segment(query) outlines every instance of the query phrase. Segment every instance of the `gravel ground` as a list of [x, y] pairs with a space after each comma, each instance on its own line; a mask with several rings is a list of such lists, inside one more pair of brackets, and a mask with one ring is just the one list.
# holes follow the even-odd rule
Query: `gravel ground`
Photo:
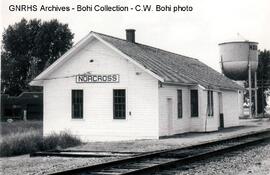
[[[264, 128], [269, 128], [270, 124], [270, 120], [265, 121], [259, 121], [250, 123], [244, 125], [249, 125], [249, 127], [231, 128], [220, 132], [204, 133], [194, 133], [181, 135], [178, 137], [169, 138], [157, 140], [140, 140], [132, 141], [110, 142], [93, 142], [69, 149], [79, 150], [98, 151], [141, 152], [150, 151], [173, 148], [182, 147], [196, 143], [215, 139], [224, 138], [243, 133], [246, 133], [250, 131], [260, 130]], [[77, 167], [79, 167], [101, 163], [115, 159], [119, 158], [108, 157], [104, 158], [71, 158], [49, 157], [36, 157], [30, 158], [29, 155], [24, 155], [20, 156], [5, 158], [0, 158], [0, 162], [2, 174], [6, 175], [27, 174], [31, 175], [34, 174], [46, 174], [67, 169]], [[262, 162], [262, 166], [266, 163]], [[270, 151], [268, 154], [270, 155]], [[243, 172], [244, 174], [247, 172]]]
[[30, 158], [29, 155], [22, 155], [24, 156], [19, 156], [7, 158], [1, 158], [0, 162], [3, 175], [36, 175], [47, 174], [59, 171], [61, 171], [77, 167], [81, 167], [89, 165], [95, 165], [93, 164], [103, 163], [107, 161], [110, 161], [117, 158], [108, 157], [102, 158], [72, 158], [50, 157], [34, 157]]
[[77, 150], [93, 150], [106, 151], [141, 152], [145, 152], [159, 150], [177, 148], [195, 144], [202, 142], [224, 138], [231, 137], [236, 135], [243, 134], [247, 133], [251, 131], [262, 130], [260, 129], [270, 128], [270, 120], [269, 119], [265, 120], [243, 120], [240, 124], [244, 125], [242, 126], [230, 128], [227, 128], [222, 131], [217, 132], [203, 133], [192, 133], [182, 134], [178, 136], [174, 137], [166, 138], [158, 140], [146, 140], [124, 141], [100, 142], [90, 142], [86, 144], [77, 147], [71, 148]]
[[[175, 169], [163, 172], [165, 173], [177, 175], [270, 175], [270, 141], [254, 146], [248, 147], [240, 151], [236, 151], [212, 158], [204, 161], [198, 162], [185, 166], [180, 169]], [[163, 174], [162, 172], [157, 174]]]

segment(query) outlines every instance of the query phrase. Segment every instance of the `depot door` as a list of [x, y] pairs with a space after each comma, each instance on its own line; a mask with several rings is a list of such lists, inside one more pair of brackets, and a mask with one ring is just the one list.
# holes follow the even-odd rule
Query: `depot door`
[[224, 127], [224, 119], [223, 108], [222, 93], [220, 92], [218, 93], [219, 101], [219, 129], [225, 128]]
[[167, 98], [167, 119], [168, 119], [167, 121], [168, 135], [172, 134], [173, 128], [173, 123], [172, 112], [173, 114], [172, 108], [173, 110], [172, 105], [172, 98]]

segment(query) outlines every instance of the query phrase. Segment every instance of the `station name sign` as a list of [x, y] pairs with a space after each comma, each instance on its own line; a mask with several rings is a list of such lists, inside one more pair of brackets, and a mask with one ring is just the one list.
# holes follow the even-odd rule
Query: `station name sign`
[[120, 78], [119, 74], [114, 74], [98, 75], [89, 75], [85, 74], [87, 75], [77, 75], [76, 78], [76, 83], [119, 83], [119, 78]]

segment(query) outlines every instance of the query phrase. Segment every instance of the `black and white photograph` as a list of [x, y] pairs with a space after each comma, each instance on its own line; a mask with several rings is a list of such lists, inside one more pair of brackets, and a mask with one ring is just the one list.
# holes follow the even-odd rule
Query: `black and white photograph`
[[270, 0], [201, 0], [21, 0], [0, 0], [1, 19], [0, 23], [1, 37], [1, 100], [0, 141], [0, 174], [7, 175], [169, 175], [270, 175]]

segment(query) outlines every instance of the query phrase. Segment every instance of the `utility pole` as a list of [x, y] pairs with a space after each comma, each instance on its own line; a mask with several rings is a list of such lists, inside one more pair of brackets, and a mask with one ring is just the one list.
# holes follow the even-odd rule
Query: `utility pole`
[[251, 74], [251, 65], [250, 56], [248, 56], [248, 75], [249, 89], [249, 118], [252, 118], [252, 105], [251, 107], [252, 101], [252, 89]]
[[258, 112], [257, 107], [258, 107], [257, 94], [257, 88], [258, 90], [257, 85], [257, 71], [255, 71], [254, 76], [254, 83], [255, 89], [254, 87], [255, 95], [255, 107], [254, 105], [255, 109], [255, 117], [257, 117], [257, 112], [258, 114], [257, 110]]

